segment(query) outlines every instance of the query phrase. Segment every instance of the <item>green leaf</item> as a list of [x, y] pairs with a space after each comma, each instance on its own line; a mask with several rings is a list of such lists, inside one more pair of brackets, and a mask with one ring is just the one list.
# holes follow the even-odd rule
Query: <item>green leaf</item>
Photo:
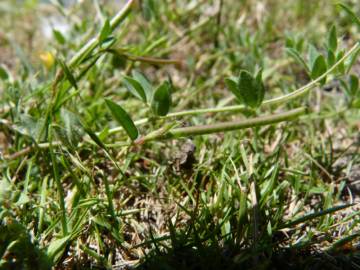
[[272, 168], [272, 174], [269, 180], [264, 183], [264, 186], [261, 191], [261, 195], [260, 204], [263, 205], [264, 205], [270, 195], [273, 191], [276, 186], [276, 183], [279, 171], [279, 165], [277, 162]]
[[353, 107], [356, 108], [360, 109], [360, 98], [359, 98], [355, 100], [354, 100], [352, 104]]
[[100, 33], [99, 38], [99, 42], [102, 43], [111, 33], [111, 27], [109, 19], [106, 19]]
[[334, 65], [336, 60], [334, 52], [330, 49], [329, 49], [327, 53], [327, 63], [328, 67], [330, 67]]
[[307, 73], [310, 73], [309, 68], [305, 61], [298, 52], [298, 51], [292, 48], [286, 48], [286, 53], [291, 57], [307, 71]]
[[67, 244], [70, 239], [70, 235], [66, 236], [51, 242], [49, 246], [47, 248], [47, 253], [48, 257], [52, 260], [54, 264], [59, 260], [63, 253]]
[[65, 38], [61, 32], [55, 29], [53, 29], [53, 34], [55, 38], [59, 44], [64, 45], [66, 43], [66, 39]]
[[134, 70], [133, 69], [132, 74], [133, 78], [138, 82], [140, 83], [145, 92], [145, 94], [148, 102], [149, 101], [150, 101], [153, 94], [153, 88], [151, 84], [145, 76], [145, 75], [138, 71]]
[[355, 97], [358, 91], [359, 87], [359, 78], [355, 75], [351, 74], [353, 75], [350, 75], [349, 82], [349, 87], [350, 95], [354, 97]]
[[352, 11], [350, 7], [343, 3], [338, 3], [338, 4], [349, 16], [352, 21], [357, 24], [357, 25], [360, 29], [360, 18]]
[[255, 79], [258, 87], [259, 87], [260, 90], [258, 100], [259, 98], [259, 102], [260, 104], [259, 103], [260, 106], [264, 98], [265, 92], [265, 88], [262, 81], [262, 72], [263, 72], [262, 68], [260, 69], [259, 69], [255, 75]]
[[97, 135], [89, 128], [84, 125], [83, 126], [83, 127], [85, 131], [90, 137], [99, 147], [103, 149], [107, 152], [107, 147], [105, 145]]
[[82, 136], [82, 132], [81, 123], [78, 117], [73, 113], [72, 112], [62, 108], [60, 116], [64, 124], [64, 129], [66, 133], [66, 137], [67, 137], [71, 145], [75, 147], [79, 142], [80, 141]]
[[[322, 56], [324, 55], [318, 55], [312, 67], [311, 73], [311, 77], [313, 80], [319, 77], [327, 71], [327, 65], [324, 57]], [[325, 78], [320, 81], [321, 82], [319, 83], [323, 85], [326, 81], [326, 78]]]
[[308, 63], [309, 63], [308, 65], [310, 69], [311, 71], [313, 67], [316, 60], [320, 54], [319, 53], [315, 46], [314, 47], [311, 43], [308, 48]]
[[126, 87], [133, 95], [141, 100], [146, 103], [147, 102], [147, 98], [144, 89], [140, 83], [136, 80], [128, 76], [124, 76], [123, 81]]
[[117, 121], [124, 129], [130, 138], [133, 140], [137, 139], [139, 135], [137, 127], [135, 125], [130, 117], [124, 109], [119, 105], [108, 99], [105, 99], [106, 104], [110, 110], [112, 114]]
[[19, 120], [14, 123], [13, 128], [15, 130], [21, 134], [28, 136], [34, 140], [35, 141], [37, 141], [40, 135], [42, 127], [43, 127], [45, 120], [46, 119], [40, 118], [35, 118], [27, 114], [22, 114], [20, 115], [19, 116]]
[[9, 202], [11, 198], [11, 194], [13, 193], [12, 189], [11, 184], [6, 178], [4, 178], [0, 180], [0, 204], [3, 204], [5, 202]]
[[355, 64], [360, 53], [360, 48], [358, 48], [350, 57], [347, 62], [343, 65], [346, 65], [346, 73], [349, 73], [354, 64]]
[[[338, 65], [337, 70], [340, 74], [345, 74], [345, 66], [344, 62], [342, 62]], [[339, 51], [336, 56], [336, 62], [338, 62], [344, 55], [344, 51]]]
[[66, 77], [71, 84], [75, 89], [78, 89], [77, 83], [75, 78], [70, 70], [66, 64], [63, 60], [58, 58], [57, 60], [61, 66], [64, 72]]
[[238, 78], [234, 77], [227, 77], [229, 78], [225, 78], [225, 81], [224, 79], [227, 88], [234, 94], [237, 99], [237, 100], [239, 103], [243, 103], [243, 99], [240, 93], [238, 86]]
[[337, 48], [337, 33], [335, 25], [333, 25], [330, 30], [328, 37], [328, 47], [331, 51], [336, 52]]
[[286, 36], [285, 43], [285, 47], [288, 48], [294, 48], [295, 46], [295, 41], [293, 36]]
[[168, 81], [164, 81], [155, 91], [152, 100], [151, 106], [154, 113], [159, 116], [165, 116], [169, 112], [171, 104], [171, 85]]
[[315, 218], [316, 218], [329, 214], [345, 209], [354, 205], [355, 204], [344, 204], [346, 205], [341, 205], [337, 206], [324, 210], [321, 211], [308, 214], [289, 222], [284, 224], [285, 225], [280, 226], [280, 228], [290, 228], [302, 223], [306, 222]]
[[2, 79], [4, 81], [9, 80], [11, 77], [10, 72], [7, 68], [6, 66], [2, 65], [0, 65], [0, 79]]
[[256, 79], [250, 74], [250, 73], [244, 70], [240, 72], [238, 85], [240, 93], [245, 104], [248, 106], [255, 108], [261, 105], [262, 102], [264, 97], [265, 89], [261, 79], [258, 75]]
[[148, 21], [152, 18], [152, 16], [156, 15], [156, 6], [153, 1], [154, 0], [144, 0], [146, 1], [142, 1], [142, 12], [145, 20]]

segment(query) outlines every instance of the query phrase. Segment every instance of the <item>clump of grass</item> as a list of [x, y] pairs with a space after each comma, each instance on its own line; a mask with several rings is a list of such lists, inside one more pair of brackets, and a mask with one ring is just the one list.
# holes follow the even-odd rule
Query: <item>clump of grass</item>
[[[11, 30], [2, 37], [7, 47], [17, 55], [18, 65], [1, 65], [0, 146], [2, 153], [0, 192], [0, 215], [6, 217], [1, 224], [3, 246], [0, 268], [105, 268], [176, 269], [292, 268], [328, 267], [355, 268], [359, 265], [357, 254], [358, 224], [357, 193], [350, 190], [350, 173], [354, 171], [359, 160], [356, 124], [360, 99], [357, 57], [360, 51], [357, 28], [360, 24], [355, 11], [345, 4], [331, 5], [323, 0], [324, 10], [315, 5], [309, 13], [304, 0], [288, 3], [260, 4], [250, 0], [243, 3], [219, 1], [219, 5], [202, 1], [193, 4], [146, 1], [129, 0], [115, 14], [109, 6], [102, 6], [96, 1], [65, 6], [55, 0], [52, 5], [30, 4], [15, 12], [10, 3], [0, 7], [0, 13], [9, 8], [8, 17], [35, 19], [31, 13], [45, 7], [68, 21], [68, 33], [54, 28], [49, 44], [40, 44], [35, 26], [28, 43], [13, 35]], [[41, 52], [38, 64], [30, 54], [35, 43]], [[351, 161], [343, 168], [336, 168], [336, 162], [347, 156]], [[274, 19], [284, 17], [296, 18], [292, 25]], [[285, 35], [280, 29], [291, 31], [297, 22], [303, 26]], [[349, 36], [349, 43], [341, 41], [344, 34]], [[327, 20], [337, 16], [341, 22]], [[306, 13], [308, 24], [301, 23]], [[90, 19], [86, 12], [95, 15]]]

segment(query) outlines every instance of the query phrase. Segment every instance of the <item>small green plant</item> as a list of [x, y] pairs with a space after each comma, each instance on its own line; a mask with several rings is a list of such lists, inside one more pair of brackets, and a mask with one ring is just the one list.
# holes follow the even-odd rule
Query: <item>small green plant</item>
[[[324, 259], [314, 251], [324, 252], [335, 261], [342, 249], [358, 239], [358, 211], [353, 211], [351, 177], [360, 159], [356, 141], [360, 102], [359, 78], [355, 68], [360, 50], [360, 42], [356, 40], [348, 47], [357, 30], [347, 28], [349, 21], [359, 28], [360, 20], [347, 5], [340, 4], [335, 7], [322, 0], [310, 4], [315, 10], [308, 11], [302, 0], [275, 3], [265, 13], [254, 1], [219, 1], [218, 11], [209, 1], [175, 1], [130, 0], [110, 19], [111, 10], [95, 1], [78, 1], [71, 10], [54, 0], [51, 6], [69, 22], [69, 34], [53, 28], [51, 43], [40, 56], [43, 66], [36, 66], [13, 37], [4, 33], [6, 44], [16, 52], [16, 65], [0, 64], [0, 129], [1, 172], [0, 179], [0, 268], [29, 269], [35, 264], [37, 269], [53, 267], [85, 269], [95, 267], [110, 269], [137, 264], [146, 268], [185, 269], [251, 268], [291, 268], [293, 260], [283, 259], [289, 255], [306, 259], [305, 267]], [[287, 34], [283, 54], [279, 29], [289, 29], [303, 20], [304, 14], [310, 20], [303, 32]], [[23, 10], [4, 13], [8, 8], [0, 4], [0, 15], [17, 17]], [[336, 12], [344, 16], [344, 22], [328, 21]], [[248, 16], [256, 5], [260, 16]], [[350, 41], [342, 42], [341, 33], [348, 33]], [[321, 90], [332, 87], [341, 90], [335, 93]], [[337, 213], [348, 210], [345, 218]], [[38, 1], [25, 1], [32, 7]], [[318, 17], [316, 12], [332, 15]], [[88, 9], [97, 15], [89, 17]], [[315, 9], [323, 4], [325, 10]], [[319, 31], [313, 29], [315, 21]]]

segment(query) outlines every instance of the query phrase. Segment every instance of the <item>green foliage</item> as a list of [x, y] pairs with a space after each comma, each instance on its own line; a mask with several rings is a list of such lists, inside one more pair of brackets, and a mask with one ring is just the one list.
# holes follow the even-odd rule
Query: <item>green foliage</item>
[[128, 76], [124, 76], [124, 77], [123, 81], [128, 90], [136, 97], [143, 101], [145, 104], [147, 101], [147, 96], [143, 87], [139, 81], [132, 78]]
[[309, 68], [305, 61], [301, 56], [299, 52], [293, 48], [286, 48], [286, 51], [289, 55], [290, 56], [299, 64], [308, 72], [309, 72]]
[[355, 14], [349, 6], [344, 3], [338, 3], [339, 6], [347, 13], [350, 18], [358, 27], [359, 29], [360, 27], [360, 21], [359, 17]]
[[138, 71], [137, 70], [133, 70], [132, 73], [133, 77], [142, 87], [144, 92], [145, 92], [147, 102], [148, 101], [150, 101], [152, 97], [153, 93], [153, 88], [151, 84], [145, 76], [145, 75]]
[[111, 34], [112, 30], [111, 32], [110, 20], [108, 19], [106, 19], [102, 28], [100, 32], [99, 39], [100, 43], [103, 43], [108, 37]]
[[133, 140], [137, 139], [139, 135], [139, 133], [135, 125], [130, 117], [127, 113], [121, 106], [114, 102], [108, 99], [104, 99], [106, 104], [113, 116], [116, 120], [124, 129], [127, 133], [129, 137]]
[[228, 88], [237, 98], [238, 102], [244, 102], [246, 106], [250, 107], [255, 108], [260, 106], [264, 98], [265, 92], [265, 87], [262, 81], [262, 73], [260, 70], [255, 77], [245, 70], [241, 70], [237, 81], [233, 78], [225, 78], [225, 82]]
[[243, 99], [241, 94], [240, 93], [238, 85], [238, 78], [234, 77], [228, 77], [230, 78], [225, 78], [225, 81], [224, 79], [227, 89], [229, 90], [234, 94], [236, 98], [239, 103], [243, 103]]
[[[53, 8], [43, 9], [38, 0], [19, 8], [11, 0], [3, 0], [0, 5], [2, 19], [0, 43], [0, 233], [0, 269], [98, 268], [183, 269], [291, 269], [297, 264], [302, 269], [349, 269], [358, 264], [356, 251], [352, 249], [358, 240], [359, 212], [350, 202], [358, 193], [353, 182], [360, 160], [357, 144], [360, 101], [358, 62], [360, 47], [358, 36], [358, 6], [351, 9], [341, 3], [338, 10], [328, 1], [263, 1], [265, 13], [257, 9], [257, 1], [215, 1], [139, 1], [124, 1], [117, 13], [111, 1], [103, 5], [98, 1], [79, 1], [69, 6], [59, 1], [48, 1]], [[65, 22], [65, 26], [53, 24], [49, 39], [41, 30], [52, 15]], [[57, 63], [50, 68], [38, 59], [38, 54], [57, 57]]]
[[78, 89], [77, 83], [75, 77], [73, 73], [69, 68], [65, 62], [61, 59], [58, 58], [57, 60], [60, 65], [62, 68], [63, 72], [64, 72], [66, 77], [71, 84], [75, 89]]
[[327, 45], [329, 50], [331, 50], [333, 52], [337, 50], [338, 43], [337, 42], [337, 34], [336, 27], [337, 26], [333, 25], [332, 26], [330, 29], [328, 36], [328, 41]]
[[171, 83], [167, 81], [164, 81], [154, 92], [153, 97], [151, 102], [151, 106], [154, 113], [159, 116], [163, 116], [167, 115], [170, 109], [171, 103]]
[[59, 31], [55, 29], [53, 29], [53, 33], [54, 37], [59, 44], [64, 45], [66, 43], [66, 39], [63, 34]]
[[[327, 66], [326, 61], [323, 55], [318, 55], [313, 63], [312, 67], [311, 68], [311, 78], [315, 80], [316, 79], [322, 75], [327, 71]], [[321, 85], [325, 84], [326, 80], [326, 77], [320, 81]]]
[[0, 214], [1, 218], [0, 229], [0, 269], [22, 269], [26, 270], [37, 269], [42, 270], [51, 269], [51, 265], [50, 261], [43, 251], [39, 249], [38, 245], [33, 242], [26, 228], [15, 219], [10, 216], [4, 210]]

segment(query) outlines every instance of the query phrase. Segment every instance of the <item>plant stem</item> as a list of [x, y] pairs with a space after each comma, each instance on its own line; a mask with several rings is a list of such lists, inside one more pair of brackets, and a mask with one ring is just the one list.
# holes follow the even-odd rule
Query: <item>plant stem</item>
[[[90, 40], [73, 56], [68, 65], [71, 68], [75, 66], [81, 62], [84, 59], [89, 56], [92, 51], [99, 45], [100, 39], [99, 41], [100, 34], [100, 32], [96, 37]], [[114, 30], [127, 16], [130, 12], [133, 4], [136, 0], [129, 0], [125, 5], [113, 18], [110, 22], [111, 30], [114, 31]]]
[[[171, 123], [164, 127], [154, 131], [136, 140], [135, 144], [142, 144], [149, 141], [164, 139], [170, 139], [182, 137], [208, 134], [212, 133], [229, 131], [277, 123], [280, 122], [292, 120], [305, 113], [307, 108], [301, 107], [293, 110], [281, 113], [243, 120], [219, 123], [215, 124], [194, 126], [181, 128], [177, 128], [169, 130], [175, 123]], [[59, 141], [55, 141], [50, 143], [42, 143], [37, 145], [37, 147], [28, 147], [11, 155], [4, 156], [5, 159], [12, 160], [27, 154], [35, 149], [46, 149], [55, 146], [60, 146], [63, 144]], [[107, 144], [106, 147], [126, 147], [131, 145], [131, 143], [125, 142], [117, 142], [119, 143]], [[84, 141], [90, 143], [92, 141]]]
[[58, 163], [54, 154], [52, 142], [52, 131], [50, 131], [50, 138], [49, 149], [53, 170], [53, 175], [56, 185], [58, 192], [60, 209], [61, 211], [61, 215], [62, 233], [65, 237], [68, 233], [67, 218], [66, 213], [65, 200], [64, 191], [62, 186], [61, 179], [59, 173]]
[[194, 126], [179, 128], [171, 129], [168, 133], [157, 136], [156, 137], [152, 136], [150, 140], [161, 139], [168, 139], [200, 135], [229, 131], [247, 128], [261, 126], [285, 121], [292, 120], [305, 113], [307, 108], [301, 107], [296, 109], [281, 113], [270, 115], [262, 116], [254, 118], [243, 120], [219, 123], [215, 124]]
[[[304, 95], [310, 91], [319, 82], [332, 72], [343, 62], [355, 51], [360, 48], [360, 44], [358, 41], [342, 58], [326, 71], [326, 72], [316, 79], [303, 86], [292, 92], [285, 95], [267, 100], [263, 102], [261, 106], [279, 104], [284, 103], [297, 98]], [[210, 108], [191, 110], [187, 110], [168, 114], [161, 119], [166, 119], [176, 117], [191, 115], [195, 115], [209, 113], [233, 112], [242, 111], [247, 109], [245, 105], [235, 105], [231, 106], [227, 106], [218, 108]], [[135, 125], [141, 125], [147, 123], [149, 120], [149, 118], [146, 118], [135, 121]], [[109, 130], [109, 134], [113, 134], [123, 130], [123, 127], [117, 127]]]

